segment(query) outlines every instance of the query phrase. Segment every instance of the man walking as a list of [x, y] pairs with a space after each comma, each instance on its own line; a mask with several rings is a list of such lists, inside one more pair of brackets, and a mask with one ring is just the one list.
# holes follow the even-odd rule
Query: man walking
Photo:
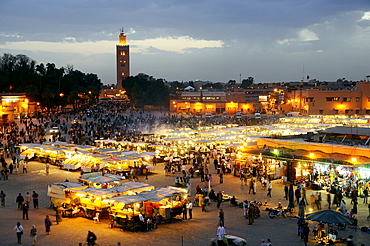
[[287, 201], [288, 199], [288, 194], [289, 188], [287, 183], [284, 187], [284, 192], [285, 194], [284, 199], [285, 197]]
[[222, 209], [220, 209], [219, 214], [219, 222], [220, 226], [224, 227], [224, 213]]
[[32, 196], [34, 208], [36, 209], [37, 208], [38, 209], [39, 208], [38, 201], [39, 196], [34, 190]]
[[268, 191], [267, 196], [269, 196], [271, 198], [272, 185], [271, 181], [268, 181], [267, 186]]
[[193, 206], [191, 201], [190, 200], [187, 204], [187, 208], [189, 213], [189, 220], [192, 219], [192, 212]]
[[224, 226], [220, 223], [218, 229], [217, 229], [218, 245], [222, 245], [223, 241], [223, 237], [226, 233]]
[[253, 204], [251, 203], [250, 202], [248, 213], [249, 224], [247, 225], [252, 225], [254, 222], [255, 212], [255, 208]]
[[24, 202], [22, 207], [23, 215], [23, 219], [29, 220], [28, 214], [29, 208], [29, 204], [26, 202]]
[[30, 236], [32, 240], [32, 246], [35, 246], [36, 245], [36, 241], [37, 237], [36, 239], [37, 229], [36, 230], [35, 225], [32, 225], [32, 227], [30, 231]]
[[5, 200], [6, 194], [2, 191], [0, 192], [1, 206], [3, 206], [4, 208], [5, 204]]
[[362, 202], [367, 204], [368, 203], [368, 199], [369, 193], [368, 187], [366, 187], [366, 188], [363, 192], [364, 198], [364, 202]]
[[16, 203], [18, 204], [18, 210], [22, 210], [22, 207], [24, 200], [23, 196], [22, 196], [20, 192], [16, 199]]
[[182, 208], [182, 218], [183, 220], [187, 220], [187, 206], [185, 202], [184, 201]]

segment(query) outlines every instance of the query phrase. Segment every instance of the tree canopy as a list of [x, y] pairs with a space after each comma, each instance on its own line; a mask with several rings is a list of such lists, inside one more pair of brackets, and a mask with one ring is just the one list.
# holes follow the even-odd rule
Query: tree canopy
[[125, 78], [122, 82], [122, 86], [126, 91], [126, 93], [130, 100], [131, 105], [135, 107], [142, 107], [146, 105], [162, 106], [167, 107], [169, 102], [169, 88], [165, 85], [165, 81], [162, 79], [156, 79], [151, 76], [141, 73], [138, 74], [138, 75]]
[[102, 85], [101, 81], [96, 74], [89, 73], [87, 74], [75, 69], [70, 64], [65, 67], [57, 68], [54, 63], [47, 63], [46, 65], [42, 63], [38, 64], [28, 56], [20, 54], [15, 56], [6, 52], [0, 58], [0, 92], [26, 93], [26, 96], [32, 101], [38, 102], [45, 107], [52, 108], [61, 105], [73, 104], [75, 106], [79, 100], [90, 100], [93, 102], [98, 99], [99, 92]]

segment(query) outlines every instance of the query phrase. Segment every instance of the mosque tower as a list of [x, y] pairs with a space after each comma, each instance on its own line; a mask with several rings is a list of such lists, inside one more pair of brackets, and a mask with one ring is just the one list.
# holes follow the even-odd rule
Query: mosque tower
[[116, 47], [116, 64], [117, 70], [116, 68], [117, 78], [117, 83], [116, 87], [118, 90], [122, 90], [122, 80], [125, 78], [130, 76], [130, 68], [129, 49], [129, 45], [127, 45], [126, 40], [126, 33], [125, 35], [123, 27], [120, 31], [119, 39], [119, 43]]

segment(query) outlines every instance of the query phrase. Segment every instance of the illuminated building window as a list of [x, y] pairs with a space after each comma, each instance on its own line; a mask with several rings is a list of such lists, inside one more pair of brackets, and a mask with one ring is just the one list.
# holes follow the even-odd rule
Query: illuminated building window
[[356, 97], [356, 102], [360, 102], [360, 97]]
[[326, 101], [339, 101], [340, 97], [326, 97]]
[[120, 74], [123, 76], [126, 74], [123, 72]]
[[125, 51], [121, 51], [120, 54], [121, 56], [125, 56]]
[[349, 97], [344, 97], [343, 100], [343, 102], [351, 102], [351, 98]]

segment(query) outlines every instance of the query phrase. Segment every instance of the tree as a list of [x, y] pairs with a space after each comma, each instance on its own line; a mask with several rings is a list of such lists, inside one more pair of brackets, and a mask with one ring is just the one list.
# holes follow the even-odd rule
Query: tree
[[229, 80], [227, 84], [228, 85], [235, 85], [236, 84], [236, 80]]
[[253, 84], [254, 80], [254, 78], [252, 77], [248, 77], [247, 79], [243, 79], [242, 81], [241, 88], [245, 88], [244, 89], [249, 87]]
[[[72, 101], [75, 105], [75, 95], [85, 94], [90, 96], [94, 103], [97, 99], [102, 85], [100, 80], [96, 74], [85, 74], [77, 70], [74, 70], [72, 65], [69, 65], [65, 68], [57, 68], [54, 63], [47, 63], [45, 66], [43, 63], [37, 64], [36, 62], [25, 55], [12, 55], [7, 53], [0, 56], [0, 91], [9, 93], [11, 85], [12, 89], [11, 92], [25, 92], [27, 97], [33, 101], [39, 102], [41, 106], [45, 106], [51, 109], [61, 105], [64, 105]], [[60, 95], [62, 92], [66, 97]], [[72, 92], [73, 96], [69, 96]]]
[[165, 84], [163, 79], [156, 79], [151, 76], [141, 73], [136, 76], [131, 76], [126, 78], [122, 81], [122, 85], [126, 92], [127, 96], [128, 96], [133, 107], [143, 107], [144, 105], [148, 105], [163, 106], [168, 105], [169, 101], [169, 88]]

